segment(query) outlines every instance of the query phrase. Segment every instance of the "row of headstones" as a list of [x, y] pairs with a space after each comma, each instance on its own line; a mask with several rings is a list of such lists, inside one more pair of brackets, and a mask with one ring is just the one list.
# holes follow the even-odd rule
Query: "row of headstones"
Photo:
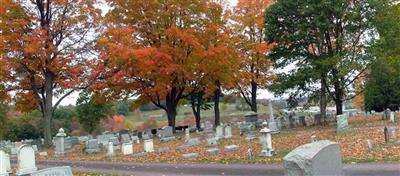
[[[48, 168], [43, 170], [39, 170], [36, 166], [35, 152], [34, 148], [30, 145], [26, 144], [22, 144], [18, 149], [17, 154], [18, 159], [17, 168], [15, 175], [29, 175], [33, 176], [46, 175], [57, 175], [72, 176], [72, 172], [71, 168], [67, 166], [65, 167], [60, 167]], [[5, 176], [7, 176], [12, 173], [10, 158], [9, 154], [8, 154], [2, 150], [0, 150], [0, 175]]]

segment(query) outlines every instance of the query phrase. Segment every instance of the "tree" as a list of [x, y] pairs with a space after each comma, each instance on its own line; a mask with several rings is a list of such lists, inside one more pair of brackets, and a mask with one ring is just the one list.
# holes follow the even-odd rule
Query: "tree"
[[[281, 75], [282, 80], [297, 80], [294, 84], [283, 84], [282, 89], [288, 90], [294, 87], [296, 89], [318, 82], [320, 82], [319, 92], [320, 96], [320, 106], [322, 115], [325, 116], [326, 99], [326, 94], [335, 102], [337, 115], [343, 113], [343, 101], [354, 98], [346, 95], [353, 91], [354, 81], [366, 72], [367, 66], [371, 61], [372, 57], [365, 52], [370, 45], [375, 39], [375, 28], [373, 24], [373, 19], [375, 15], [375, 11], [378, 1], [370, 0], [353, 1], [343, 0], [326, 0], [315, 2], [304, 1], [278, 0], [267, 10], [266, 17], [266, 41], [274, 44], [274, 48], [269, 55], [273, 60], [277, 68], [284, 68], [290, 65], [295, 65], [297, 68], [286, 74]], [[361, 92], [354, 92], [355, 96]]]
[[265, 9], [271, 5], [272, 1], [270, 0], [239, 0], [237, 4], [234, 8], [231, 17], [233, 31], [233, 36], [236, 40], [235, 44], [239, 51], [238, 51], [241, 55], [241, 67], [237, 76], [237, 86], [239, 93], [244, 97], [245, 101], [250, 107], [252, 111], [257, 112], [257, 93], [260, 88], [265, 88], [269, 80], [273, 78], [273, 74], [271, 71], [271, 64], [266, 55], [272, 46], [263, 40], [265, 33], [264, 25], [265, 21], [264, 17]]
[[1, 72], [7, 74], [0, 82], [0, 89], [2, 95], [12, 92], [16, 94], [13, 100], [25, 103], [24, 108], [33, 109], [39, 109], [42, 113], [45, 120], [43, 124], [45, 143], [48, 147], [52, 144], [51, 127], [51, 123], [54, 111], [63, 99], [79, 88], [80, 84], [85, 83], [88, 69], [84, 67], [89, 66], [87, 50], [91, 45], [92, 41], [95, 37], [95, 26], [100, 15], [101, 11], [94, 7], [94, 1], [54, 1], [38, 0], [34, 1], [20, 0], [15, 1], [9, 0], [4, 0], [1, 2], [0, 15], [0, 29], [1, 33], [0, 42], [0, 67], [4, 67], [8, 68], [7, 72]]
[[[55, 111], [53, 116], [55, 120], [57, 120], [61, 121], [62, 128], [65, 130], [67, 130], [70, 132], [73, 130], [71, 125], [72, 125], [73, 118], [77, 116], [77, 114], [76, 110], [74, 106], [59, 106]], [[57, 131], [58, 131], [58, 129], [54, 129]]]
[[88, 133], [93, 133], [93, 132], [98, 126], [101, 120], [106, 118], [110, 116], [113, 112], [112, 111], [112, 104], [107, 102], [104, 97], [98, 94], [92, 94], [86, 91], [82, 91], [84, 92], [81, 92], [78, 99], [77, 98], [76, 110], [77, 108], [78, 117], [80, 122], [84, 128]]
[[378, 59], [370, 66], [367, 77], [365, 81], [365, 109], [368, 110], [382, 111], [388, 108], [392, 110], [397, 110], [400, 105], [400, 91], [396, 88], [400, 86], [400, 77], [399, 73], [400, 67], [400, 26], [399, 22], [400, 10], [400, 4], [383, 3], [377, 11], [377, 15], [374, 22], [376, 24], [379, 35], [379, 39], [373, 46], [370, 51]]
[[0, 103], [0, 137], [3, 138], [4, 138], [6, 131], [7, 127], [8, 117], [7, 119], [8, 106], [2, 103]]
[[[207, 33], [211, 22], [215, 21], [214, 3], [206, 0], [160, 1], [135, 1], [121, 0], [109, 2], [113, 9], [108, 15], [108, 31], [98, 42], [99, 49], [101, 54], [102, 62], [97, 68], [101, 78], [96, 87], [104, 92], [108, 92], [113, 97], [124, 97], [139, 96], [140, 102], [151, 102], [166, 112], [169, 126], [175, 127], [176, 109], [180, 101], [196, 90], [190, 85], [200, 71], [207, 49], [202, 43], [202, 39]], [[107, 85], [113, 85], [111, 89], [104, 89]]]

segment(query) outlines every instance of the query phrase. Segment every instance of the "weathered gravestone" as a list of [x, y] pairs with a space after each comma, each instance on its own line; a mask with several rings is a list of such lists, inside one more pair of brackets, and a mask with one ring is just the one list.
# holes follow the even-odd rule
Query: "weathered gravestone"
[[229, 125], [225, 127], [225, 136], [223, 136], [227, 139], [232, 138], [232, 127]]
[[71, 167], [69, 166], [64, 166], [62, 167], [54, 167], [41, 170], [35, 172], [30, 175], [32, 176], [73, 176]]
[[114, 148], [113, 146], [114, 150], [116, 150], [120, 149], [120, 142], [118, 138], [117, 137], [113, 137], [109, 139], [109, 142], [112, 142], [114, 146]]
[[11, 170], [10, 165], [10, 159], [9, 157], [4, 151], [0, 150], [0, 175], [2, 176], [6, 176], [6, 175], [8, 176], [8, 174], [10, 171]]
[[201, 143], [199, 138], [192, 138], [188, 140], [187, 143], [192, 146], [199, 145]]
[[225, 146], [224, 149], [224, 151], [230, 152], [239, 150], [240, 149], [239, 146], [235, 145], [228, 145], [230, 146]]
[[66, 136], [66, 135], [63, 129], [61, 128], [60, 127], [59, 131], [56, 136], [55, 142], [56, 146], [55, 151], [55, 156], [58, 157], [63, 157], [65, 154], [65, 146], [64, 139]]
[[160, 141], [162, 142], [166, 142], [172, 140], [176, 139], [175, 138], [175, 136], [173, 134], [173, 128], [169, 126], [165, 126], [167, 127], [163, 127], [161, 130], [160, 135]]
[[211, 148], [213, 149], [209, 149], [206, 151], [208, 155], [216, 155], [220, 153], [220, 150], [217, 148]]
[[129, 155], [133, 154], [133, 145], [130, 141], [130, 143], [123, 143], [121, 148], [123, 155]]
[[131, 142], [131, 140], [129, 134], [122, 134], [121, 137], [121, 143], [127, 143]]
[[246, 113], [245, 116], [245, 122], [247, 123], [251, 123], [255, 125], [256, 125], [256, 124], [258, 120], [258, 115], [257, 113], [253, 111], [250, 111]]
[[337, 115], [337, 132], [341, 132], [345, 131], [349, 129], [348, 122], [348, 118], [347, 114], [340, 114], [342, 115]]
[[303, 145], [295, 149], [285, 156], [283, 164], [284, 168], [284, 174], [287, 176], [293, 176], [300, 175], [304, 176], [327, 175], [343, 175], [342, 163], [339, 144], [331, 141], [325, 140], [319, 141]]
[[149, 140], [144, 140], [144, 151], [147, 152], [154, 152], [154, 148], [153, 141], [152, 139], [147, 139]]
[[188, 159], [190, 159], [198, 157], [198, 154], [196, 153], [190, 153], [186, 154], [182, 154], [182, 157]]
[[109, 141], [110, 141], [110, 138], [116, 137], [112, 134], [104, 134], [102, 135], [98, 135], [97, 137], [99, 145], [100, 144], [104, 147], [106, 147], [107, 146]]
[[216, 127], [216, 138], [218, 139], [222, 139], [224, 136], [224, 129], [222, 125], [220, 125]]
[[107, 150], [107, 156], [111, 157], [114, 156], [114, 146], [112, 142], [109, 142]]
[[23, 144], [25, 145], [21, 145], [18, 150], [18, 167], [16, 175], [25, 175], [30, 174], [36, 171], [37, 171], [37, 169], [35, 159], [35, 153], [32, 147], [29, 145]]
[[85, 151], [90, 154], [93, 153], [99, 153], [100, 151], [99, 144], [97, 139], [92, 139], [88, 141], [86, 147]]
[[397, 121], [396, 116], [396, 112], [390, 112], [390, 122], [395, 123]]

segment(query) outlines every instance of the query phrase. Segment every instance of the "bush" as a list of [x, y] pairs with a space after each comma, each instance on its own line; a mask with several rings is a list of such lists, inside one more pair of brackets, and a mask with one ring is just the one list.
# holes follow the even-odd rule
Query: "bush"
[[147, 118], [143, 124], [144, 129], [149, 129], [158, 128], [157, 122], [155, 118], [156, 117], [149, 117], [148, 120]]

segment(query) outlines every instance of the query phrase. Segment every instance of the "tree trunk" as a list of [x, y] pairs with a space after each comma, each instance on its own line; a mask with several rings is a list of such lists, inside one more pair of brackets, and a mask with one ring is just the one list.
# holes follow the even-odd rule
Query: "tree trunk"
[[195, 117], [196, 124], [196, 128], [200, 130], [201, 126], [201, 111], [200, 113], [201, 109], [201, 103], [202, 95], [199, 94], [201, 93], [194, 95], [192, 95], [191, 99], [191, 103], [192, 111]]
[[221, 92], [220, 87], [220, 83], [221, 82], [217, 81], [215, 83], [218, 88], [214, 91], [214, 108], [215, 120], [214, 125], [215, 127], [220, 125], [220, 113], [219, 104]]
[[251, 110], [255, 112], [257, 112], [257, 83], [254, 81], [252, 81], [251, 84]]
[[336, 101], [335, 99], [336, 109], [337, 115], [343, 114], [343, 100], [337, 99]]
[[43, 110], [44, 124], [44, 132], [45, 146], [49, 147], [52, 146], [52, 142], [51, 125], [53, 109], [52, 99], [53, 101], [53, 83], [54, 77], [53, 73], [47, 72], [45, 75], [45, 89], [44, 106]]
[[340, 84], [340, 82], [341, 81], [337, 80], [334, 82], [335, 92], [335, 96], [334, 100], [336, 105], [336, 114], [339, 115], [343, 114], [343, 96], [344, 92]]
[[321, 125], [321, 119], [326, 119], [326, 109], [327, 103], [326, 90], [325, 79], [325, 74], [322, 74], [321, 81], [320, 98], [320, 114], [321, 114], [319, 118], [317, 119], [316, 120], [317, 125]]
[[182, 94], [178, 93], [178, 89], [175, 87], [173, 87], [166, 97], [166, 110], [168, 121], [168, 125], [173, 128], [173, 132], [175, 132], [175, 124], [177, 112], [177, 106], [181, 97], [181, 95]]

